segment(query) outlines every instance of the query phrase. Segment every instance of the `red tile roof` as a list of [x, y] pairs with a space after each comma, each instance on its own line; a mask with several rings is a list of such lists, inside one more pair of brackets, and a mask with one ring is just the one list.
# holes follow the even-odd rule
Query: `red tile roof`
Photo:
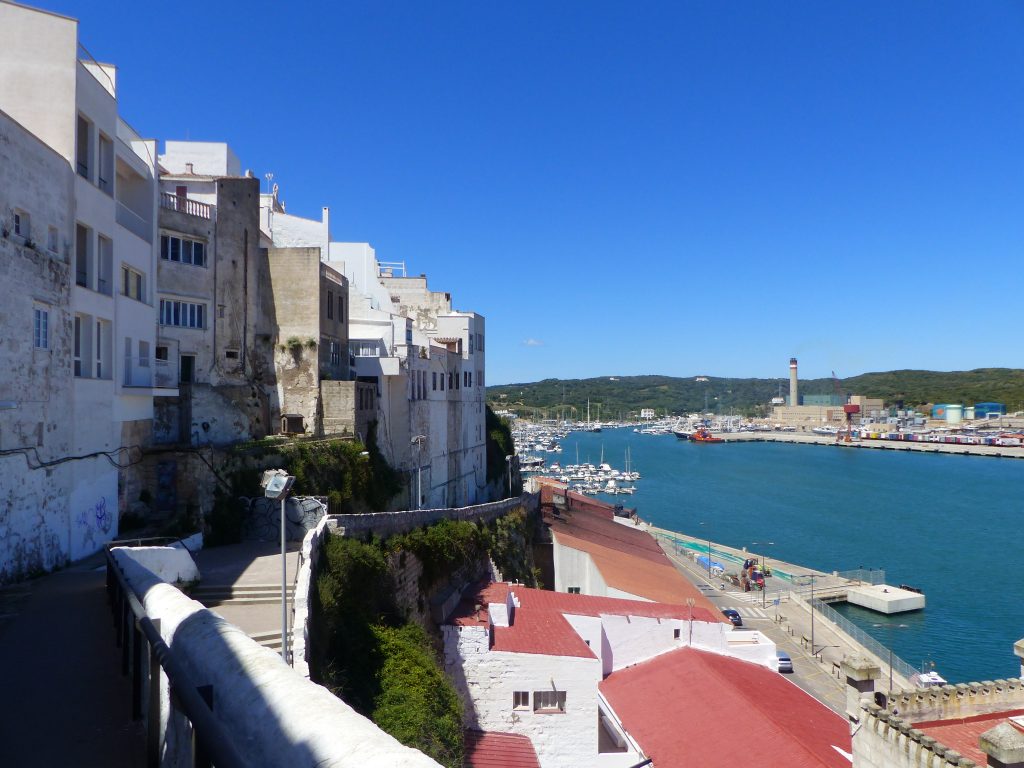
[[653, 536], [643, 530], [622, 524], [609, 517], [584, 511], [577, 511], [556, 516], [546, 515], [545, 520], [560, 545], [588, 553], [608, 586], [650, 600], [677, 604], [681, 604], [691, 597], [697, 606], [704, 608], [726, 622], [707, 597], [676, 569]]
[[1008, 718], [1024, 715], [1024, 709], [1019, 709], [958, 719], [913, 723], [915, 727], [945, 746], [974, 761], [979, 765], [988, 765], [987, 756], [979, 747], [979, 736], [1003, 722], [1009, 722]]
[[652, 660], [615, 672], [599, 684], [599, 689], [647, 757], [652, 758], [655, 765], [692, 768], [749, 762], [756, 765], [796, 768], [850, 768], [850, 761], [837, 751], [852, 752], [847, 722], [776, 672], [752, 663], [687, 647], [664, 654]]
[[[504, 603], [510, 589], [519, 603], [510, 627], [494, 627], [494, 641], [491, 650], [586, 658], [596, 658], [595, 654], [564, 617], [568, 615], [597, 617], [602, 615], [637, 616], [664, 619], [687, 619], [690, 615], [688, 606], [553, 592], [502, 583], [490, 583], [469, 595], [448, 621], [453, 624], [463, 626], [489, 626], [486, 606], [493, 602]], [[697, 621], [716, 622], [720, 615], [695, 606], [692, 617]]]
[[506, 733], [465, 731], [465, 745], [464, 768], [540, 768], [540, 763], [530, 739], [526, 736]]

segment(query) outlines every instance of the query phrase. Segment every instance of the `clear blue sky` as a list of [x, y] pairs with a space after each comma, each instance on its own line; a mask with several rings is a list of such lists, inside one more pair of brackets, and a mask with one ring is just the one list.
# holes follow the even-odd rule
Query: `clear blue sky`
[[143, 134], [157, 138], [227, 141], [259, 177], [272, 170], [290, 212], [314, 217], [328, 204], [335, 239], [371, 242], [382, 260], [406, 261], [412, 274], [428, 273], [432, 289], [452, 292], [456, 308], [484, 313], [488, 323], [488, 384], [605, 375], [646, 374], [785, 377], [794, 354], [805, 377], [905, 368], [1024, 367], [1024, 4], [1017, 2], [526, 2], [248, 3], [179, 1], [124, 10], [104, 2], [55, 1], [46, 7], [81, 19], [81, 39], [96, 57], [117, 63], [123, 115]]

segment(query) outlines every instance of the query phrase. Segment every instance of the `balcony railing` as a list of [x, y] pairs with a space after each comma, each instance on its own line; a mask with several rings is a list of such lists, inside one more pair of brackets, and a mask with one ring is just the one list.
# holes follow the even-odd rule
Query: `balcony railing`
[[211, 219], [213, 206], [204, 203], [171, 193], [163, 192], [160, 196], [160, 207], [166, 209], [205, 219]]
[[150, 358], [129, 357], [124, 359], [124, 373], [123, 386], [128, 387], [138, 387], [147, 388], [152, 387], [153, 379], [153, 371]]
[[167, 360], [155, 359], [155, 388], [176, 389], [179, 385], [179, 368], [177, 360]]
[[148, 243], [152, 243], [153, 234], [151, 225], [141, 216], [121, 201], [117, 201], [116, 219], [119, 224]]

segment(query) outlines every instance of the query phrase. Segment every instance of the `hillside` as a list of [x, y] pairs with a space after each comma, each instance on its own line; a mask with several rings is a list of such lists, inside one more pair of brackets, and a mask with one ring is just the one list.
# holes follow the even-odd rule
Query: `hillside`
[[[725, 378], [709, 376], [699, 382], [696, 376], [684, 378], [650, 375], [561, 380], [548, 379], [537, 382], [487, 387], [488, 401], [496, 408], [543, 409], [550, 418], [565, 413], [566, 418], [585, 418], [589, 398], [592, 420], [636, 416], [641, 408], [654, 408], [659, 415], [702, 411], [707, 401], [708, 410], [756, 415], [767, 413], [771, 398], [788, 394], [788, 379]], [[912, 370], [867, 373], [840, 380], [842, 392], [882, 398], [889, 404], [903, 402], [908, 406], [950, 402], [968, 404], [991, 401], [1004, 403], [1009, 411], [1024, 409], [1024, 369], [987, 368], [968, 371], [945, 372]], [[800, 379], [801, 394], [830, 394], [835, 391], [832, 379]]]

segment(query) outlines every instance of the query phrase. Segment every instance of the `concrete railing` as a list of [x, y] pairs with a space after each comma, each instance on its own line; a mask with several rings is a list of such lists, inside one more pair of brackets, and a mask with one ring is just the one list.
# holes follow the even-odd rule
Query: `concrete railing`
[[460, 520], [489, 522], [508, 513], [514, 508], [522, 507], [528, 510], [536, 510], [539, 497], [535, 494], [524, 494], [523, 496], [510, 498], [495, 502], [459, 508], [447, 508], [340, 515], [330, 516], [337, 528], [346, 536], [374, 535], [382, 538], [411, 531], [424, 525], [428, 525], [444, 520]]
[[[115, 582], [113, 598], [123, 649], [124, 671], [140, 677], [133, 698], [133, 712], [146, 720], [156, 740], [151, 743], [150, 764], [173, 768], [197, 764], [193, 734], [216, 750], [211, 754], [216, 765], [275, 765], [346, 768], [437, 768], [438, 764], [420, 752], [404, 746], [322, 687], [297, 674], [283, 662], [279, 655], [253, 641], [244, 632], [162, 580], [132, 557], [131, 550], [111, 550], [111, 579]], [[148, 628], [149, 652], [141, 653], [140, 640], [131, 627], [137, 623]], [[139, 674], [153, 654], [162, 656], [154, 674]], [[171, 685], [167, 673], [172, 674], [175, 696], [171, 697]]]

